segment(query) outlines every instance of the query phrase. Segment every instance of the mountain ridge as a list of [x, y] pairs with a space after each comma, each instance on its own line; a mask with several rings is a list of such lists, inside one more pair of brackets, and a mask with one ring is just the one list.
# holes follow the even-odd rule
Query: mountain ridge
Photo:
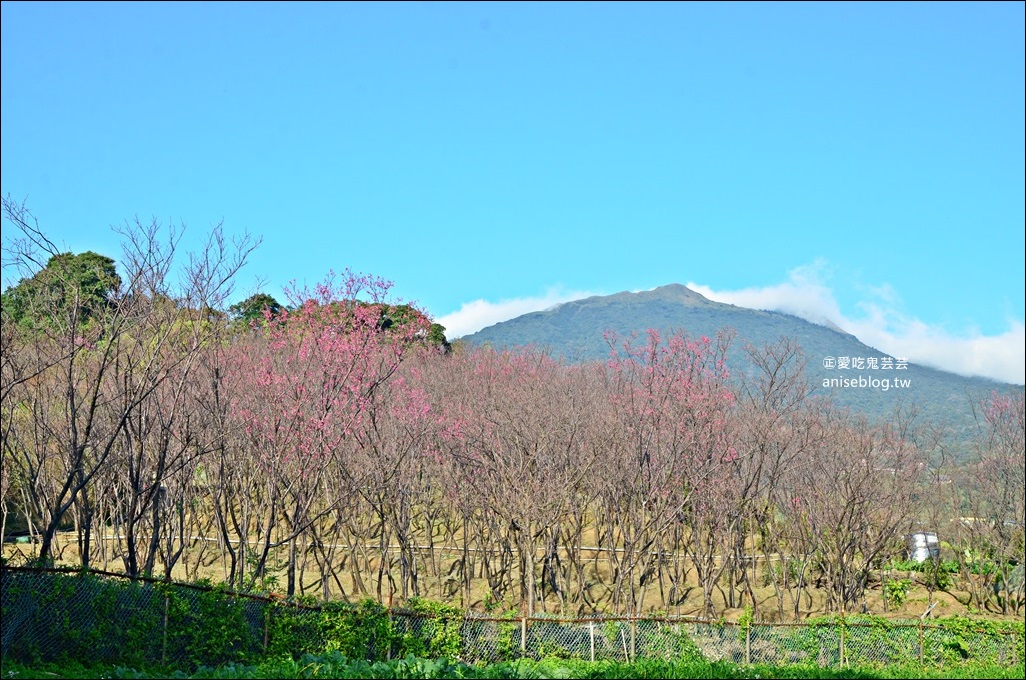
[[915, 403], [924, 419], [941, 424], [962, 441], [976, 424], [971, 404], [994, 391], [1019, 390], [1023, 387], [982, 377], [970, 377], [911, 362], [872, 347], [837, 326], [816, 323], [785, 312], [752, 309], [711, 300], [682, 284], [673, 283], [640, 292], [622, 291], [609, 295], [598, 295], [567, 302], [542, 311], [532, 312], [491, 325], [460, 339], [470, 346], [489, 344], [501, 348], [535, 346], [571, 362], [606, 359], [611, 349], [604, 336], [608, 330], [622, 337], [655, 329], [665, 336], [679, 330], [691, 337], [714, 337], [720, 329], [732, 328], [737, 335], [727, 362], [736, 373], [748, 370], [741, 348], [745, 342], [760, 346], [791, 338], [801, 346], [806, 359], [806, 375], [815, 394], [830, 396], [835, 402], [874, 417], [884, 417], [901, 403]]

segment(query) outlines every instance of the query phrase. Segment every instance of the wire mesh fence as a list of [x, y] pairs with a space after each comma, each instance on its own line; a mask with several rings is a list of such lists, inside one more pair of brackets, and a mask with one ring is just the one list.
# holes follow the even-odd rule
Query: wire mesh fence
[[179, 584], [109, 574], [5, 567], [0, 572], [0, 654], [23, 663], [70, 660], [98, 663], [149, 664], [186, 668], [337, 649], [349, 657], [376, 660], [411, 655], [455, 658], [470, 663], [549, 657], [627, 661], [644, 658], [725, 660], [740, 664], [815, 664], [820, 666], [918, 664], [941, 667], [970, 664], [1024, 664], [1024, 648], [1022, 630], [999, 630], [991, 625], [948, 627], [917, 621], [900, 623], [839, 618], [815, 623], [770, 624], [696, 621], [692, 619], [603, 617], [576, 619], [541, 617], [493, 617], [468, 612], [388, 610], [372, 603], [356, 606], [333, 605], [307, 606], [264, 597], [232, 593], [213, 585]]
[[[226, 591], [91, 574], [70, 575], [58, 572], [38, 572], [4, 569], [0, 578], [0, 613], [0, 652], [7, 658], [47, 661], [66, 659], [87, 659], [101, 663], [130, 661], [168, 665], [186, 665], [190, 659], [216, 663], [248, 657], [260, 652], [267, 604], [256, 599], [233, 596]], [[233, 631], [221, 640], [196, 634], [196, 623], [216, 613], [218, 620], [234, 622]]]

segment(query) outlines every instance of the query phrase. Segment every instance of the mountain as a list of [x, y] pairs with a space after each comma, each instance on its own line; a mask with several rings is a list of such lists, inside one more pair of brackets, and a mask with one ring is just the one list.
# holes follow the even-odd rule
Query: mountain
[[[744, 308], [712, 301], [681, 284], [671, 284], [649, 291], [597, 296], [566, 303], [544, 311], [530, 313], [488, 327], [462, 338], [462, 342], [472, 346], [486, 343], [499, 348], [534, 346], [573, 362], [606, 359], [610, 350], [603, 336], [608, 329], [620, 336], [655, 328], [664, 336], [681, 329], [690, 337], [714, 337], [719, 330], [731, 327], [737, 334], [727, 361], [734, 373], [748, 369], [742, 347], [744, 341], [759, 346], [788, 337], [799, 343], [807, 360], [806, 373], [815, 394], [831, 396], [835, 402], [874, 417], [887, 416], [899, 402], [916, 404], [920, 409], [920, 418], [946, 426], [956, 442], [965, 442], [975, 426], [970, 402], [987, 396], [993, 392], [1023, 388], [985, 378], [967, 377], [908, 362], [873, 348], [835, 326], [819, 325], [785, 313]], [[861, 360], [861, 368], [855, 368], [852, 362]]]

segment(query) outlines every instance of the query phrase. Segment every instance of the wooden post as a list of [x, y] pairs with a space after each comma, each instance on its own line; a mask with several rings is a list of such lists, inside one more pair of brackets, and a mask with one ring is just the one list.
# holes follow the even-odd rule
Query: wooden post
[[919, 648], [919, 661], [922, 666], [925, 662], [924, 633], [924, 624], [922, 619], [920, 619], [919, 624], [918, 636]]
[[527, 625], [527, 618], [526, 613], [522, 615], [521, 626], [521, 656], [526, 656], [526, 647]]
[[840, 655], [839, 664], [843, 668], [845, 665], [845, 640], [846, 634], [843, 613], [840, 619], [840, 646], [839, 651]]
[[631, 630], [630, 653], [630, 661], [634, 662], [637, 660], [636, 655], [636, 615], [632, 615], [631, 620]]
[[751, 621], [746, 621], [745, 624], [746, 633], [745, 646], [745, 661], [746, 665], [751, 665], [751, 628], [752, 624]]
[[590, 661], [593, 662], [595, 661], [595, 640], [594, 625], [594, 621], [590, 621], [589, 624], [590, 646]]

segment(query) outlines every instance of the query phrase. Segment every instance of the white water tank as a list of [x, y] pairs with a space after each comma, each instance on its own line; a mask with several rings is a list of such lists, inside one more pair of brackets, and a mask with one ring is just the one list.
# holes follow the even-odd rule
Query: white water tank
[[939, 542], [936, 533], [930, 532], [918, 532], [909, 536], [908, 545], [908, 558], [913, 561], [921, 563], [931, 558], [935, 559], [939, 557]]

